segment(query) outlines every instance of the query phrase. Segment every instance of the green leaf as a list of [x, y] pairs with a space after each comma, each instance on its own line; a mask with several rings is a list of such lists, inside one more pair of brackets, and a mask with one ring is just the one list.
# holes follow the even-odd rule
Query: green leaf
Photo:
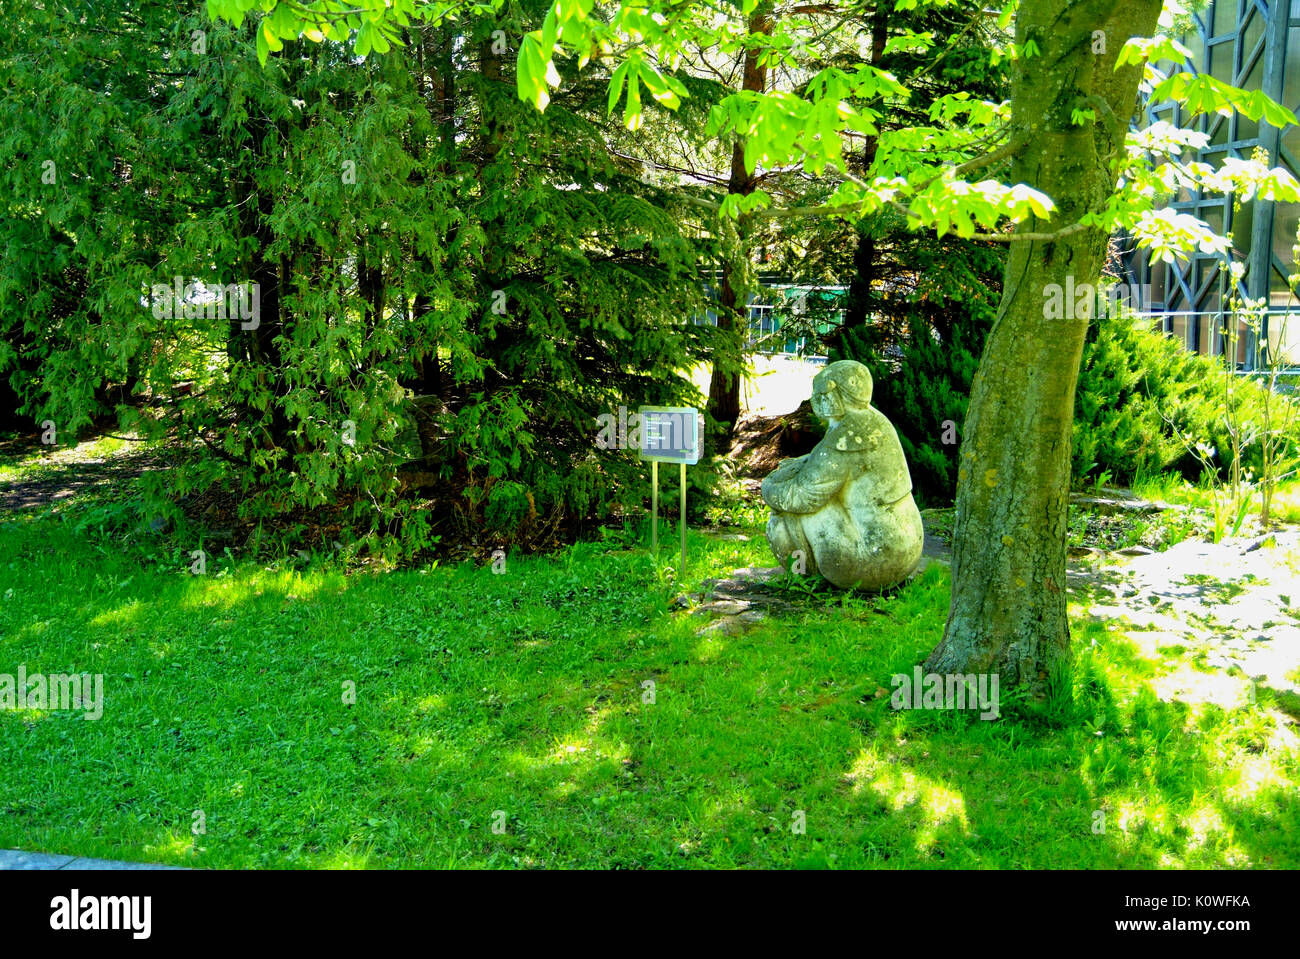
[[627, 99], [624, 112], [624, 121], [627, 128], [634, 132], [641, 127], [642, 119], [642, 111], [639, 84], [639, 72], [630, 72], [627, 91]]
[[543, 53], [547, 59], [551, 59], [558, 36], [559, 24], [554, 6], [547, 13], [541, 32], [540, 41]]
[[629, 67], [629, 62], [625, 61], [616, 68], [610, 80], [607, 107], [607, 116], [611, 115], [621, 96], [625, 80]]
[[283, 49], [283, 43], [275, 34], [267, 20], [263, 20], [261, 26], [261, 35], [265, 37], [266, 43], [271, 52], [278, 52]]

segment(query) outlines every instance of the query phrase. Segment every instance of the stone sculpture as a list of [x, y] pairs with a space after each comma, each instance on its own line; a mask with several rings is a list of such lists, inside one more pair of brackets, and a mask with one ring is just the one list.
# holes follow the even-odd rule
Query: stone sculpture
[[889, 420], [870, 405], [873, 383], [868, 368], [854, 360], [832, 362], [813, 379], [812, 412], [828, 423], [828, 432], [809, 455], [786, 460], [762, 482], [762, 497], [772, 511], [766, 534], [774, 554], [784, 565], [801, 550], [806, 572], [817, 572], [836, 587], [879, 591], [902, 582], [918, 567], [925, 533], [913, 495], [910, 474], [897, 434]]

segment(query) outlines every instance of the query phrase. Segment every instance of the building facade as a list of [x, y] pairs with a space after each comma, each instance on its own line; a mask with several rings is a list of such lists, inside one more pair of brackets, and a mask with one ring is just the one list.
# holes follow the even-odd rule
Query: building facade
[[[1300, 114], [1300, 0], [1212, 0], [1192, 18], [1196, 28], [1180, 38], [1193, 55], [1186, 67], [1162, 62], [1163, 71], [1193, 70], [1246, 90], [1262, 90], [1274, 100]], [[1283, 363], [1300, 364], [1300, 311], [1287, 277], [1300, 270], [1293, 261], [1300, 204], [1252, 200], [1233, 212], [1233, 198], [1184, 190], [1170, 205], [1205, 221], [1213, 230], [1232, 239], [1232, 256], [1245, 266], [1238, 290], [1241, 297], [1266, 301], [1259, 337]], [[1227, 350], [1229, 323], [1235, 322], [1238, 331], [1237, 368], [1255, 369], [1262, 355], [1245, 320], [1228, 316], [1229, 278], [1220, 267], [1221, 257], [1197, 253], [1173, 264], [1149, 263], [1146, 253], [1127, 251], [1129, 277], [1143, 293], [1143, 307], [1166, 333], [1182, 341], [1189, 350], [1221, 357]], [[1237, 114], [1190, 117], [1178, 104], [1156, 103], [1145, 106], [1147, 124], [1161, 120], [1208, 134], [1208, 146], [1184, 157], [1217, 166], [1227, 157], [1249, 158], [1258, 147], [1267, 152], [1269, 165], [1286, 167], [1294, 176], [1300, 168], [1300, 126], [1282, 130]]]

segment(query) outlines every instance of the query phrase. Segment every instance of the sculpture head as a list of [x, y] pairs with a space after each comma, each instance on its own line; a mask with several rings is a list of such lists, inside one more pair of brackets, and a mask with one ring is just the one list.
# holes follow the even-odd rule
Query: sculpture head
[[867, 367], [853, 360], [841, 360], [830, 364], [814, 377], [811, 401], [812, 410], [818, 417], [833, 422], [837, 421], [849, 413], [869, 409], [872, 393], [873, 381]]

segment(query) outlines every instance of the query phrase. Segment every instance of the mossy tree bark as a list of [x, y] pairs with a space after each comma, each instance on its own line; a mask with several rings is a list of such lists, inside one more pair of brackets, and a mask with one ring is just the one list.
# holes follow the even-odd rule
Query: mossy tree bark
[[[950, 610], [943, 640], [928, 659], [927, 669], [940, 673], [998, 672], [1005, 684], [1026, 686], [1033, 700], [1045, 699], [1058, 670], [1069, 662], [1069, 629], [1066, 604], [1066, 530], [1075, 388], [1088, 318], [1046, 319], [1045, 288], [1052, 284], [1096, 284], [1103, 264], [1107, 237], [1103, 231], [1086, 228], [1049, 240], [1027, 238], [1011, 243], [1000, 307], [973, 385], [960, 454]], [[1149, 37], [1156, 31], [1160, 0], [1022, 0], [1016, 24], [1016, 43], [1035, 42], [1041, 54], [1021, 58], [1012, 83], [1012, 137], [1024, 142], [1014, 158], [1011, 182], [1023, 182], [1051, 196], [1058, 209], [1050, 220], [1021, 223], [1020, 234], [1054, 234], [1103, 207], [1117, 186], [1115, 161], [1137, 103], [1140, 67], [1114, 68], [1119, 51], [1130, 37]], [[1071, 122], [1074, 110], [1093, 110], [1097, 120], [1080, 126]]]
[[[708, 402], [708, 413], [719, 426], [719, 440], [724, 440], [734, 429], [740, 414], [740, 379], [731, 369], [735, 357], [728, 357], [726, 361], [714, 362]], [[748, 333], [748, 311], [735, 282], [735, 263], [723, 263], [719, 296], [718, 327], [729, 334], [737, 351], [741, 350]], [[728, 193], [747, 196], [755, 190], [759, 178], [746, 171], [744, 159], [745, 139], [738, 136], [732, 148]], [[763, 49], [757, 46], [750, 46], [744, 55], [741, 90], [762, 93], [767, 89], [768, 70], [762, 59]], [[748, 21], [748, 31], [755, 35], [768, 35], [772, 32], [771, 3], [765, 2], [760, 5]], [[749, 233], [746, 218], [742, 216], [738, 225], [741, 255], [749, 256], [746, 241]], [[725, 442], [719, 442], [720, 451], [725, 448]]]

